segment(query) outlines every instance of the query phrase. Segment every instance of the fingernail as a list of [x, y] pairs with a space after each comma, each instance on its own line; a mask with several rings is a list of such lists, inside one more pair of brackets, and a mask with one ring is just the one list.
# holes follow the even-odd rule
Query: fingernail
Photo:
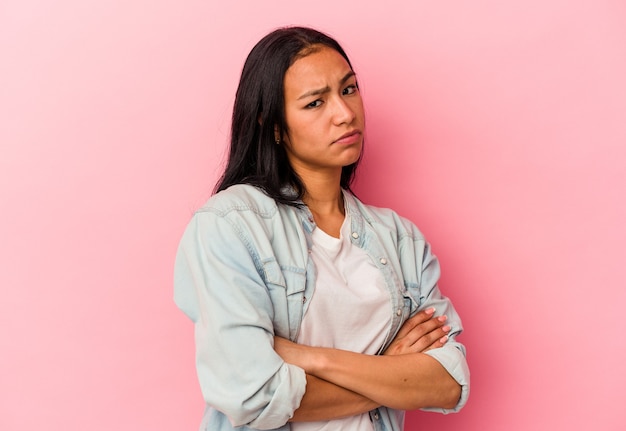
[[442, 344], [447, 342], [449, 337], [446, 335], [447, 336], [442, 336], [444, 337], [440, 338], [439, 342], [442, 343]]
[[426, 313], [426, 314], [430, 315], [434, 314], [435, 310], [436, 311], [434, 307], [432, 308], [430, 308], [425, 311]]
[[447, 325], [445, 326], [443, 326], [442, 329], [444, 332], [449, 332], [451, 329], [451, 327]]
[[437, 319], [441, 322], [443, 323], [444, 322], [447, 320], [447, 316], [443, 315], [444, 316], [439, 316]]

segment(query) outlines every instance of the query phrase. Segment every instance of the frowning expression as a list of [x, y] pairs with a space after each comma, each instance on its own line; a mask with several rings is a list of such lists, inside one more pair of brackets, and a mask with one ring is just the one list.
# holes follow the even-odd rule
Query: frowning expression
[[296, 60], [289, 68], [284, 76], [284, 99], [287, 130], [281, 138], [284, 143], [291, 166], [301, 177], [309, 172], [341, 172], [341, 168], [357, 161], [361, 152], [363, 141], [364, 113], [362, 101], [355, 75], [346, 60], [336, 50], [321, 46], [309, 54]]

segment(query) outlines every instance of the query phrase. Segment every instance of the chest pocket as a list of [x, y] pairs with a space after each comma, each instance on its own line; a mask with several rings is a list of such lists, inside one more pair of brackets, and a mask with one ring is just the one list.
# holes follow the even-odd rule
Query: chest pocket
[[263, 262], [264, 278], [268, 291], [269, 297], [273, 307], [273, 323], [275, 335], [295, 341], [302, 318], [303, 313], [304, 293], [306, 285], [306, 273], [304, 269], [292, 267], [281, 267], [275, 259], [271, 259]]

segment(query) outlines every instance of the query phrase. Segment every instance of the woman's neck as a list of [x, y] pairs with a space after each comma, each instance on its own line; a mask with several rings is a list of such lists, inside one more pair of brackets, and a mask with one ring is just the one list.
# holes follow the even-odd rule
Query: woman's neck
[[316, 225], [328, 234], [335, 237], [339, 237], [340, 229], [345, 217], [345, 210], [342, 190], [338, 179], [328, 178], [316, 178], [318, 179], [306, 181], [305, 184], [306, 191], [303, 200], [313, 215]]

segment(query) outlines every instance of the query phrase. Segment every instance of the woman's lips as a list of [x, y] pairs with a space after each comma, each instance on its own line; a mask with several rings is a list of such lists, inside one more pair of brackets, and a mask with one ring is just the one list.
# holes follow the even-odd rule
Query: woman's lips
[[337, 144], [353, 144], [357, 142], [361, 139], [361, 131], [359, 130], [353, 130], [343, 135], [332, 143]]

